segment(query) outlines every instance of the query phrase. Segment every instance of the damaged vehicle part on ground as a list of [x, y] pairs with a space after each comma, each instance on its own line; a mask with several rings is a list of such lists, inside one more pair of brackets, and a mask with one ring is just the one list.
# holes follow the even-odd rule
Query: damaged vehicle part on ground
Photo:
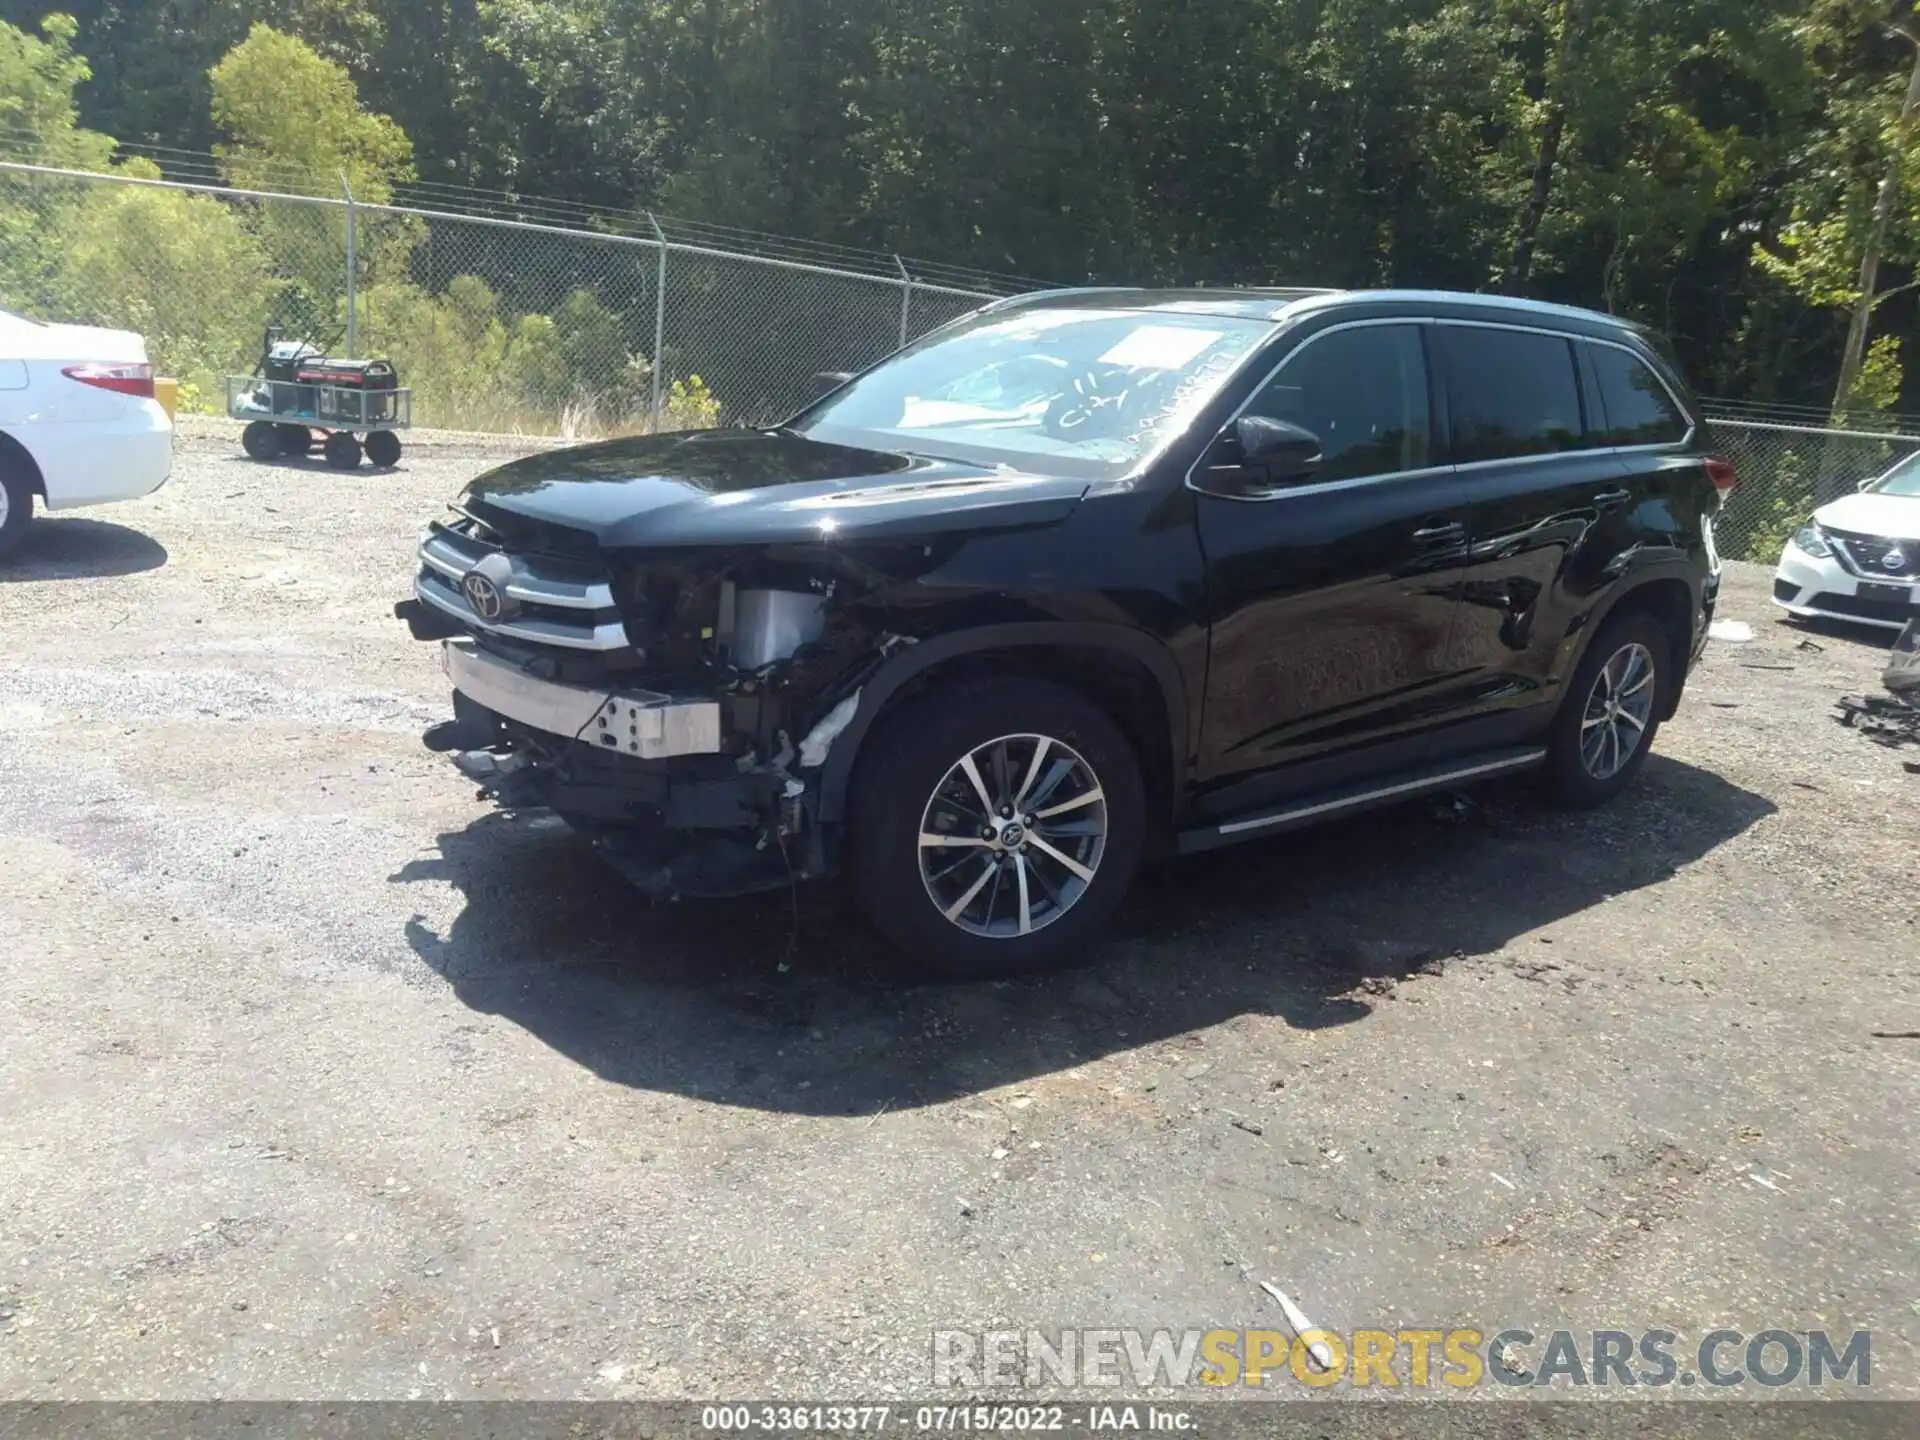
[[1532, 302], [1424, 292], [1058, 291], [993, 303], [838, 385], [785, 426], [630, 438], [528, 457], [481, 476], [423, 537], [414, 597], [397, 608], [418, 639], [441, 641], [455, 714], [427, 736], [503, 806], [549, 808], [586, 834], [621, 873], [656, 895], [728, 895], [845, 873], [874, 923], [916, 959], [961, 975], [1012, 973], [1074, 952], [1112, 911], [1144, 857], [1230, 843], [1499, 774], [1538, 769], [1564, 800], [1594, 804], [1631, 781], [1705, 641], [1718, 583], [1711, 520], [1732, 477], [1659, 345], [1618, 319]]

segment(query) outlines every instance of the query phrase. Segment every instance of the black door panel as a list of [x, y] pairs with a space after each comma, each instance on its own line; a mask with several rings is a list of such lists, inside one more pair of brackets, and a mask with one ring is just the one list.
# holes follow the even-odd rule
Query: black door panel
[[1448, 703], [1454, 589], [1465, 554], [1464, 535], [1452, 543], [1417, 543], [1414, 532], [1433, 526], [1449, 480], [1444, 474], [1427, 473], [1248, 505], [1204, 497], [1200, 507], [1200, 530], [1215, 610], [1208, 696], [1206, 771], [1212, 777], [1308, 757], [1430, 722]]
[[[1313, 335], [1249, 398], [1244, 411], [1304, 427], [1320, 439], [1324, 462], [1307, 482], [1251, 499], [1201, 494], [1197, 522], [1207, 565], [1211, 646], [1201, 769], [1203, 782], [1226, 780], [1391, 735], [1428, 722], [1445, 705], [1454, 586], [1465, 555], [1467, 526], [1448, 506], [1448, 473], [1431, 467], [1430, 388], [1420, 325], [1389, 323], [1338, 328]], [[1203, 462], [1204, 488], [1230, 483], [1235, 444], [1231, 424], [1207, 460], [1226, 459], [1226, 469]]]
[[1633, 542], [1630, 514], [1638, 496], [1628, 464], [1610, 449], [1597, 379], [1571, 336], [1508, 326], [1448, 323], [1434, 327], [1433, 342], [1447, 400], [1450, 455], [1457, 465], [1458, 503], [1471, 531], [1449, 664], [1461, 672], [1468, 713], [1543, 705], [1553, 700], [1569, 648], [1566, 643], [1593, 602], [1605, 596]]
[[1612, 498], [1628, 486], [1628, 468], [1618, 455], [1597, 452], [1563, 454], [1507, 465], [1466, 468], [1457, 474], [1462, 507], [1469, 515], [1473, 537], [1465, 563], [1452, 662], [1463, 674], [1470, 710], [1546, 702], [1560, 676], [1565, 641], [1583, 614], [1617, 579], [1616, 559], [1631, 546], [1627, 504]]

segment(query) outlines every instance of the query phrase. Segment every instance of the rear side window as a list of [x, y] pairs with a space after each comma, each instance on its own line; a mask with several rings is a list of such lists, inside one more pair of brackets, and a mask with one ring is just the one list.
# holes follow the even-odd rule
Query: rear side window
[[1628, 351], [1608, 345], [1588, 345], [1606, 415], [1605, 445], [1616, 446], [1674, 443], [1683, 439], [1691, 425], [1664, 384], [1643, 360]]
[[1444, 358], [1451, 418], [1452, 459], [1459, 464], [1579, 449], [1585, 444], [1579, 385], [1571, 342], [1566, 338], [1531, 332], [1449, 323], [1435, 327], [1435, 339]]
[[1242, 413], [1293, 422], [1313, 432], [1321, 442], [1323, 461], [1313, 479], [1317, 481], [1358, 478], [1421, 469], [1429, 462], [1429, 412], [1426, 368], [1418, 327], [1386, 323], [1333, 331], [1309, 340], [1290, 356], [1272, 380], [1249, 401]]

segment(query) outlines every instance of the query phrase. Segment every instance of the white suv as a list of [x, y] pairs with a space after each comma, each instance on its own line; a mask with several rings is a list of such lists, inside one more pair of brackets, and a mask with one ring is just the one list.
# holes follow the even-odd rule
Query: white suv
[[1899, 630], [1920, 615], [1920, 455], [1919, 451], [1860, 487], [1860, 491], [1822, 506], [1787, 544], [1776, 573], [1773, 601], [1797, 617], [1827, 617]]

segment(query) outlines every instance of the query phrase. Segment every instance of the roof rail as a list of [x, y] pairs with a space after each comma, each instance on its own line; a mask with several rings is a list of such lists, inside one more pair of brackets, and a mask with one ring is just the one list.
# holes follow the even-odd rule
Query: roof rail
[[1023, 303], [1065, 295], [1096, 293], [1139, 293], [1148, 287], [1139, 286], [1061, 286], [1021, 292], [995, 299], [980, 307], [973, 313], [985, 313], [1002, 309], [1017, 303]]

